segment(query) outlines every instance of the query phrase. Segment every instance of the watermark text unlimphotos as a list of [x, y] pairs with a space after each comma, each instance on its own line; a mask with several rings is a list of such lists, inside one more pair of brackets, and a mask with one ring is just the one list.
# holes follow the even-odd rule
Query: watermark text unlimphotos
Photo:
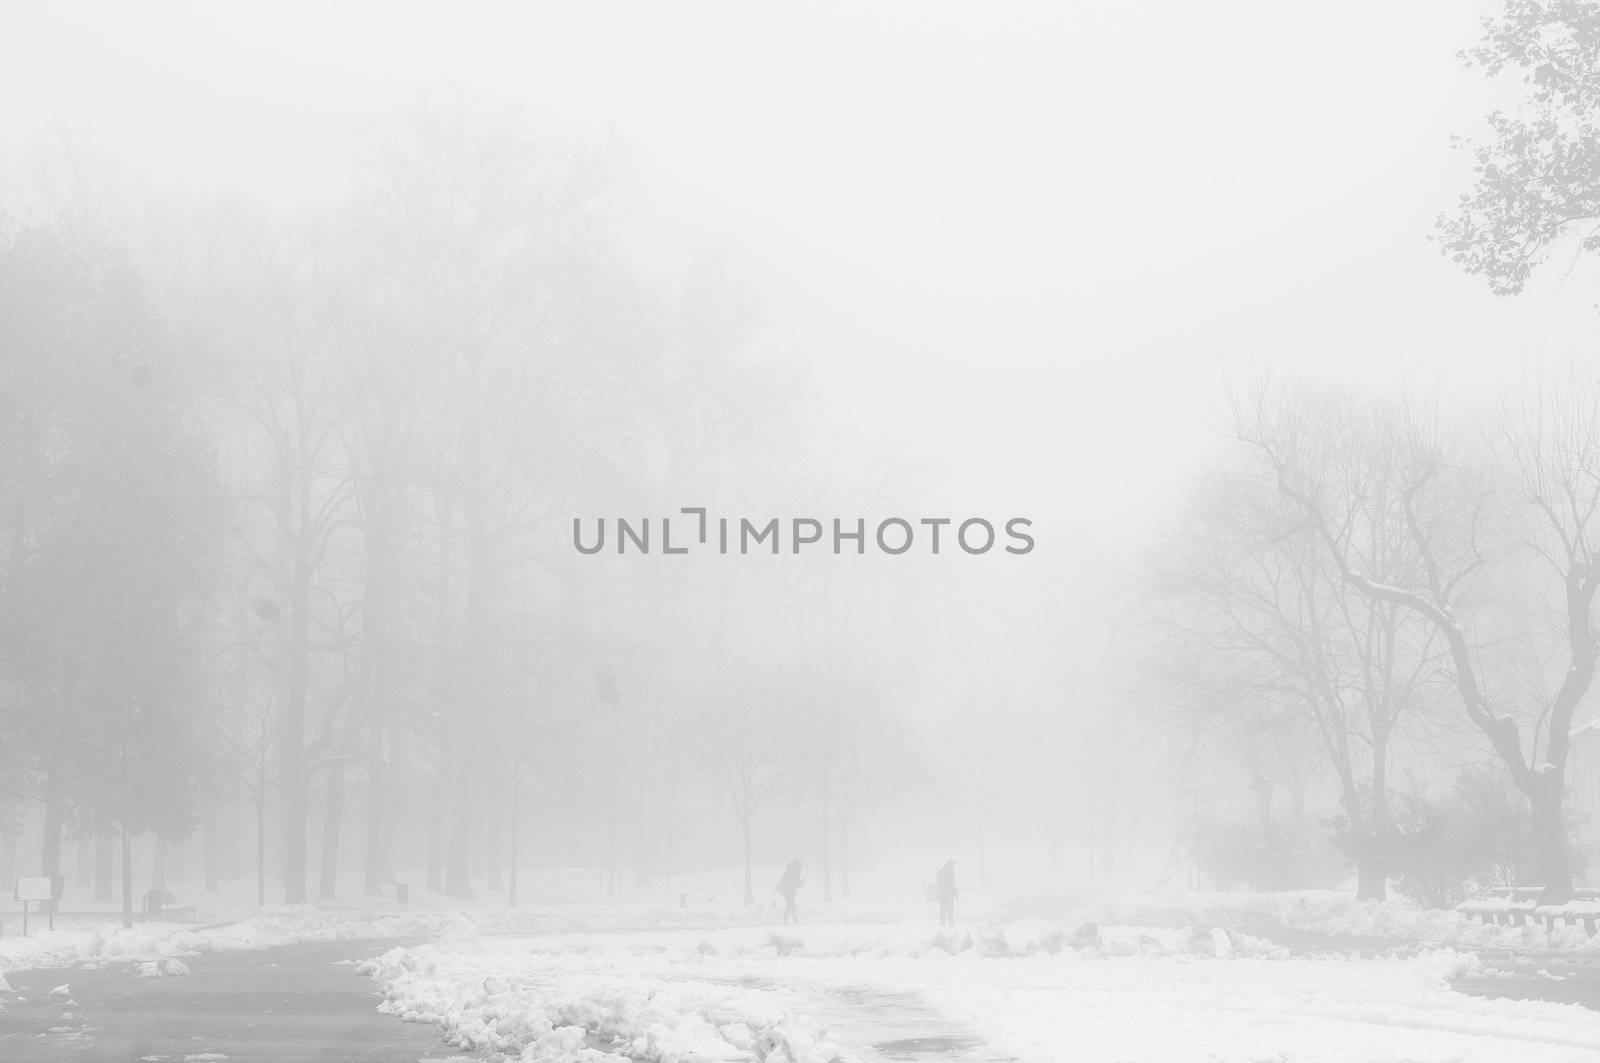
[[1001, 551], [1015, 555], [1031, 554], [1035, 546], [1030, 519], [1016, 516], [999, 523], [978, 516], [960, 519], [940, 517], [852, 519], [710, 517], [705, 507], [683, 507], [679, 517], [573, 519], [573, 546], [582, 554], [595, 555], [611, 549], [618, 554], [684, 555], [694, 552], [730, 555], [801, 553], [865, 554], [870, 552], [898, 555], [914, 552], [936, 554], [955, 552], [978, 555]]

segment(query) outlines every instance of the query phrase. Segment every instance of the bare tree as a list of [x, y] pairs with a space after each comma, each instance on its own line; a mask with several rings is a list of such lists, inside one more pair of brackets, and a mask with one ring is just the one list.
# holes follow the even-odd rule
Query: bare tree
[[[1151, 613], [1165, 635], [1149, 659], [1185, 708], [1183, 715], [1195, 729], [1243, 747], [1262, 800], [1268, 792], [1259, 759], [1269, 749], [1256, 739], [1282, 715], [1296, 715], [1315, 735], [1326, 762], [1337, 778], [1358, 872], [1358, 897], [1384, 897], [1389, 842], [1388, 777], [1390, 744], [1407, 719], [1427, 711], [1437, 651], [1431, 626], [1390, 601], [1371, 600], [1347, 584], [1326, 545], [1312, 533], [1298, 507], [1281, 498], [1272, 482], [1248, 468], [1221, 471], [1195, 493], [1168, 546], [1157, 557], [1150, 594]], [[1404, 579], [1403, 527], [1374, 510], [1360, 551], [1373, 571]]]
[[279, 718], [274, 702], [275, 684], [250, 682], [247, 666], [233, 669], [229, 717], [224, 726], [224, 747], [228, 768], [236, 779], [246, 801], [254, 812], [258, 905], [266, 905], [266, 865], [267, 811], [278, 782], [279, 751], [277, 747]]
[[[1265, 460], [1282, 494], [1300, 509], [1346, 583], [1374, 602], [1392, 603], [1428, 620], [1448, 648], [1451, 677], [1460, 704], [1473, 725], [1483, 733], [1531, 805], [1538, 863], [1548, 899], [1557, 904], [1571, 897], [1573, 888], [1563, 817], [1565, 771], [1574, 712], [1593, 681], [1596, 649], [1591, 610], [1600, 580], [1596, 538], [1600, 531], [1600, 399], [1592, 386], [1573, 380], [1565, 387], [1532, 392], [1498, 411], [1481, 446], [1473, 447], [1426, 410], [1349, 395], [1323, 400], [1308, 410], [1304, 391], [1262, 389], [1233, 407], [1236, 432]], [[1519, 714], [1512, 705], [1518, 689], [1493, 651], [1503, 640], [1508, 603], [1475, 595], [1494, 566], [1513, 564], [1522, 549], [1541, 560], [1550, 578], [1532, 583], [1556, 621], [1548, 630], [1562, 647], [1565, 667], [1552, 693]], [[1399, 516], [1412, 564], [1399, 581], [1369, 569], [1363, 546], [1371, 534], [1370, 514], [1379, 508]], [[1322, 432], [1320, 454], [1310, 433]]]
[[882, 672], [864, 668], [847, 655], [834, 664], [822, 666], [807, 677], [807, 705], [797, 738], [796, 756], [800, 758], [803, 784], [814, 796], [822, 845], [820, 864], [824, 902], [832, 900], [832, 856], [834, 836], [839, 838], [841, 893], [849, 896], [849, 830], [852, 821], [872, 802], [881, 798], [909, 776], [906, 760], [911, 754], [897, 733], [904, 725], [890, 713]]
[[[281, 840], [286, 902], [299, 903], [305, 899], [308, 792], [313, 768], [307, 739], [319, 660], [342, 643], [348, 602], [326, 575], [337, 533], [347, 524], [352, 493], [340, 432], [348, 411], [348, 395], [333, 341], [333, 317], [328, 301], [333, 285], [327, 249], [312, 238], [276, 231], [264, 224], [239, 221], [232, 242], [238, 268], [228, 294], [236, 311], [222, 340], [233, 354], [236, 378], [233, 396], [245, 456], [241, 492], [266, 519], [268, 544], [259, 549], [261, 563], [274, 585], [271, 622], [277, 630], [275, 660], [283, 690], [277, 702], [283, 826]], [[331, 725], [335, 707], [324, 698], [324, 719]]]
[[542, 444], [559, 436], [561, 402], [587, 367], [579, 355], [602, 322], [628, 323], [627, 305], [611, 303], [608, 203], [612, 166], [610, 155], [547, 151], [513, 129], [456, 112], [418, 112], [394, 137], [371, 145], [364, 202], [375, 243], [388, 261], [392, 279], [425, 311], [426, 341], [434, 352], [426, 374], [434, 397], [426, 442], [438, 457], [428, 477], [436, 489], [442, 529], [458, 523], [460, 555], [441, 549], [441, 580], [460, 564], [460, 624], [448, 622], [453, 603], [441, 599], [440, 735], [454, 736], [438, 756], [449, 808], [442, 886], [452, 896], [470, 897], [468, 840], [485, 826], [489, 847], [499, 846], [501, 803], [484, 792], [503, 784], [482, 714], [490, 694], [502, 586], [509, 571], [524, 560], [508, 547], [527, 523], [544, 475]]
[[792, 726], [793, 706], [785, 703], [783, 692], [747, 686], [706, 699], [683, 730], [686, 753], [701, 775], [725, 794], [739, 826], [742, 846], [745, 904], [754, 904], [752, 829], [754, 819], [759, 811], [790, 799], [803, 771]]

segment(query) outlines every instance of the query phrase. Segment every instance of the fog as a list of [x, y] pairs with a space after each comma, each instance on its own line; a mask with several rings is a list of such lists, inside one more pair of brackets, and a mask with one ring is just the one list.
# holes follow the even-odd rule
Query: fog
[[[1563, 847], [1563, 804], [1538, 782], [1592, 715], [1592, 695], [1562, 677], [1594, 660], [1582, 598], [1592, 543], [1594, 259], [1568, 240], [1516, 295], [1498, 295], [1431, 239], [1476, 175], [1452, 137], [1489, 138], [1485, 115], [1528, 94], [1515, 69], [1490, 77], [1459, 59], [1499, 4], [1193, 5], [887, 6], [543, 6], [60, 4], [11, 11], [0, 51], [0, 540], [0, 877], [71, 875], [83, 902], [133, 909], [147, 889], [203, 892], [239, 881], [261, 905], [418, 892], [516, 903], [516, 873], [579, 868], [597, 898], [715, 873], [753, 903], [789, 859], [804, 855], [818, 894], [849, 897], [851, 871], [960, 861], [973, 884], [1022, 875], [1383, 893], [1398, 864], [1361, 846], [1478, 776], [1549, 847]], [[1285, 873], [1224, 867], [1228, 830], [1319, 854]], [[986, 520], [994, 546], [970, 550], [963, 522]]]

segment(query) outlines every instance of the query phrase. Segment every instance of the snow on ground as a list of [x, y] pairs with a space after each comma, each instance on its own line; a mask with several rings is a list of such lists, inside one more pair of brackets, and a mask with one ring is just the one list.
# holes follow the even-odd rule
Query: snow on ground
[[[408, 912], [388, 900], [264, 910], [240, 904], [216, 925], [141, 923], [126, 932], [111, 921], [0, 938], [0, 970], [137, 961], [148, 976], [181, 974], [181, 957], [217, 950], [364, 938], [420, 939], [363, 969], [384, 992], [383, 1010], [404, 1019], [438, 1024], [456, 1044], [547, 1063], [600, 1060], [601, 1050], [622, 1047], [638, 1059], [666, 1062], [771, 1059], [807, 1063], [873, 1058], [855, 1016], [868, 1012], [917, 1036], [917, 1014], [942, 1016], [1021, 1060], [1268, 1060], [1568, 1061], [1600, 1059], [1600, 1014], [1571, 1005], [1481, 999], [1452, 992], [1449, 978], [1482, 970], [1473, 948], [1600, 952], [1581, 928], [1493, 927], [1454, 913], [1419, 910], [1401, 902], [1359, 903], [1342, 893], [1227, 894], [1142, 891], [1131, 884], [1022, 882], [964, 890], [955, 930], [938, 929], [917, 875], [864, 877], [855, 901], [802, 904], [803, 927], [779, 927], [775, 896], [744, 907], [732, 872], [600, 899], [593, 888], [532, 880], [527, 906], [512, 910], [495, 894], [469, 904], [424, 894]], [[1402, 946], [1383, 958], [1295, 954], [1263, 938], [1276, 928], [1385, 939]]]
[[226, 950], [269, 948], [277, 945], [377, 937], [433, 936], [452, 918], [433, 913], [364, 919], [302, 907], [283, 909], [240, 922], [204, 928], [182, 923], [138, 922], [130, 929], [107, 923], [104, 929], [38, 931], [25, 938], [13, 935], [0, 940], [0, 973], [23, 968], [53, 968], [155, 960]]
[[1472, 998], [1450, 991], [1446, 979], [1476, 965], [1475, 957], [1446, 949], [1405, 960], [1214, 959], [1185, 957], [949, 964], [920, 974], [902, 960], [882, 973], [887, 978], [922, 985], [924, 997], [948, 1013], [964, 1016], [1024, 1059], [1046, 1061], [1068, 1058], [1111, 1061], [1292, 1060], [1302, 1063], [1349, 1061], [1564, 1061], [1593, 1060], [1600, 1051], [1600, 1015], [1575, 1006]]
[[1474, 949], [1509, 949], [1574, 953], [1600, 953], [1600, 936], [1590, 936], [1582, 926], [1559, 925], [1549, 931], [1537, 923], [1521, 926], [1485, 924], [1479, 918], [1451, 910], [1423, 909], [1402, 900], [1357, 901], [1348, 893], [1321, 890], [1268, 893], [1191, 893], [1105, 894], [1086, 901], [1081, 895], [1052, 896], [1043, 894], [1019, 898], [1007, 906], [1012, 912], [1053, 912], [1067, 918], [1116, 923], [1171, 925], [1219, 925], [1233, 927], [1284, 927], [1339, 936], [1392, 938], [1424, 944]]
[[[838, 1014], [846, 1001], [875, 1008], [909, 991], [1022, 1060], [1184, 1061], [1247, 1060], [1342, 1061], [1353, 1060], [1588, 1061], [1600, 1056], [1600, 1014], [1576, 1006], [1470, 998], [1450, 990], [1447, 979], [1478, 967], [1475, 955], [1441, 948], [1403, 959], [1296, 958], [1281, 949], [1233, 950], [1224, 931], [1161, 932], [1160, 928], [1104, 927], [1101, 947], [1027, 950], [1038, 928], [994, 924], [971, 929], [972, 947], [948, 952], [936, 927], [830, 925], [779, 930], [671, 931], [524, 938], [462, 934], [422, 946], [395, 949], [366, 967], [386, 995], [384, 1010], [411, 1020], [438, 1023], [456, 1044], [543, 1060], [602, 1058], [558, 1053], [583, 1047], [585, 1032], [604, 1042], [620, 1041], [635, 1058], [665, 1062], [768, 1058], [751, 1049], [763, 1032], [799, 1063], [858, 1058], [867, 1046], [842, 1044], [815, 1017]], [[1002, 951], [980, 949], [983, 940], [1025, 943]], [[1155, 946], [1128, 949], [1143, 936]]]
[[[14, 919], [0, 940], [0, 975], [13, 969], [91, 965], [195, 955], [212, 951], [261, 949], [280, 945], [375, 938], [432, 938], [465, 919], [483, 933], [612, 932], [661, 928], [757, 926], [772, 922], [776, 902], [748, 908], [726, 893], [685, 881], [673, 890], [642, 891], [635, 897], [596, 899], [592, 892], [572, 888], [570, 875], [551, 875], [529, 905], [511, 909], [497, 893], [471, 903], [419, 891], [409, 909], [402, 909], [390, 898], [361, 898], [358, 886], [347, 884], [343, 895], [360, 898], [354, 901], [260, 908], [236, 896], [200, 895], [199, 923], [147, 921], [138, 916], [132, 928], [122, 929], [115, 904], [94, 905], [69, 898], [65, 905], [78, 915], [59, 918], [57, 930], [43, 929], [40, 916], [25, 939]], [[828, 909], [835, 919], [865, 923], [897, 920], [902, 910], [870, 901], [834, 903]]]
[[841, 1056], [818, 1027], [797, 1016], [793, 1001], [782, 991], [739, 984], [737, 980], [700, 979], [660, 962], [643, 962], [624, 951], [611, 951], [607, 959], [590, 952], [530, 953], [526, 939], [478, 939], [468, 934], [428, 946], [395, 949], [359, 969], [373, 976], [387, 997], [380, 1009], [409, 1021], [436, 1023], [460, 1048], [515, 1055], [540, 1063], [597, 1063], [618, 1058], [590, 1045], [599, 1043], [639, 1060], [682, 1061], [771, 1059], [795, 1063], [831, 1063]]
[[[778, 901], [747, 907], [727, 886], [737, 875], [680, 876], [663, 887], [626, 890], [616, 897], [597, 897], [593, 871], [549, 870], [527, 876], [521, 891], [530, 901], [511, 909], [500, 891], [487, 892], [471, 903], [413, 888], [410, 908], [402, 909], [391, 897], [363, 898], [358, 875], [341, 879], [341, 901], [259, 907], [252, 902], [253, 884], [229, 883], [220, 894], [179, 891], [180, 900], [197, 908], [194, 922], [147, 921], [136, 914], [134, 926], [124, 931], [120, 924], [120, 906], [68, 895], [56, 930], [44, 929], [43, 917], [36, 912], [28, 938], [20, 934], [20, 905], [10, 912], [0, 937], [0, 973], [21, 968], [64, 967], [192, 955], [211, 951], [266, 948], [281, 945], [367, 938], [434, 937], [464, 918], [484, 933], [612, 932], [644, 929], [758, 926], [773, 922]], [[869, 900], [836, 902], [825, 907], [831, 918], [852, 923], [890, 922], [904, 917], [905, 907]], [[809, 904], [802, 909], [812, 916], [823, 910]]]

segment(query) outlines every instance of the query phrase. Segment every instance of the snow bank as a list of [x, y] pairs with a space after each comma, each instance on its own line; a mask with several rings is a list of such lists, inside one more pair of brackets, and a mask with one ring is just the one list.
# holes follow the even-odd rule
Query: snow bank
[[432, 1022], [444, 1030], [446, 1042], [468, 1050], [518, 1055], [525, 1063], [602, 1063], [618, 1057], [597, 1047], [604, 1044], [636, 1060], [682, 1063], [728, 1060], [781, 1061], [785, 1063], [838, 1063], [841, 1054], [819, 1032], [789, 1011], [775, 993], [759, 989], [695, 980], [561, 970], [557, 978], [545, 957], [530, 956], [524, 942], [458, 940], [411, 948], [397, 948], [357, 969], [376, 980], [386, 999], [379, 1009], [411, 1022]]
[[290, 944], [382, 937], [437, 936], [467, 922], [461, 916], [438, 913], [395, 914], [370, 918], [323, 910], [308, 905], [279, 909], [251, 919], [218, 927], [196, 928], [189, 924], [148, 922], [126, 929], [115, 927], [94, 931], [42, 930], [26, 938], [12, 936], [0, 940], [0, 973], [23, 968], [57, 968], [121, 962], [138, 962], [195, 955], [213, 951], [258, 949]]
[[140, 962], [134, 977], [180, 977], [189, 975], [189, 968], [180, 960], [169, 958], [163, 958], [158, 960]]
[[1085, 959], [1131, 955], [1221, 957], [1287, 955], [1287, 951], [1264, 939], [1216, 926], [1176, 927], [1098, 926], [1092, 923], [1069, 925], [1037, 920], [989, 921], [945, 930], [911, 922], [865, 928], [848, 923], [783, 929], [723, 928], [707, 931], [659, 931], [626, 933], [541, 935], [524, 939], [520, 947], [525, 955], [549, 957], [586, 957], [598, 960], [666, 958], [677, 960], [762, 960], [792, 958], [936, 958], [969, 954], [991, 959], [1075, 955]]
[[1443, 1060], [1459, 1063], [1590, 1063], [1600, 1056], [1600, 1013], [1569, 1005], [1478, 998], [1454, 992], [1450, 979], [1483, 972], [1476, 954], [1448, 948], [1385, 958], [1299, 957], [1223, 927], [1061, 927], [1081, 944], [1044, 949], [1052, 924], [1015, 921], [946, 929], [898, 925], [864, 928], [845, 925], [516, 938], [467, 936], [391, 951], [362, 968], [383, 988], [385, 1012], [439, 1026], [454, 1045], [551, 1063], [563, 1059], [600, 1063], [605, 1048], [664, 1063], [719, 1060], [828, 1061], [896, 1036], [912, 1039], [933, 1032], [972, 1031], [991, 1043], [983, 1058], [1173, 1063], [1290, 1059], [1300, 1063]]
[[1600, 953], [1600, 938], [1590, 938], [1581, 926], [1488, 926], [1462, 913], [1416, 909], [1396, 902], [1357, 902], [1342, 893], [1304, 891], [1272, 894], [1224, 893], [1075, 897], [1067, 919], [990, 919], [945, 932], [919, 919], [896, 920], [894, 912], [865, 905], [843, 910], [833, 922], [778, 931], [751, 909], [628, 907], [512, 909], [488, 905], [451, 911], [331, 910], [308, 905], [280, 908], [228, 925], [197, 928], [191, 924], [141, 923], [130, 929], [40, 931], [28, 938], [0, 938], [0, 974], [19, 968], [58, 967], [177, 958], [216, 951], [365, 938], [432, 938], [484, 934], [536, 935], [545, 952], [597, 949], [656, 950], [667, 941], [707, 956], [775, 955], [914, 957], [971, 952], [991, 958], [1088, 951], [1110, 956], [1143, 955], [1271, 956], [1274, 948], [1248, 929], [1286, 927], [1337, 935], [1390, 938], [1430, 945]]
[[918, 986], [922, 997], [950, 1016], [962, 1018], [1018, 1059], [1158, 1063], [1269, 1060], [1321, 1063], [1436, 1060], [1457, 1063], [1590, 1063], [1600, 1056], [1600, 1014], [1572, 1005], [1480, 998], [1451, 991], [1447, 980], [1478, 969], [1475, 955], [1441, 948], [1407, 959], [1261, 959], [1199, 960], [1189, 957], [1134, 957], [1094, 963], [967, 964], [932, 965], [904, 962], [885, 966], [879, 976]]
[[[369, 938], [434, 937], [456, 933], [510, 933], [623, 932], [688, 927], [762, 925], [758, 914], [746, 909], [730, 914], [719, 909], [605, 908], [554, 911], [484, 906], [451, 910], [400, 912], [390, 909], [326, 909], [311, 905], [284, 906], [226, 925], [198, 928], [189, 923], [141, 922], [126, 930], [109, 921], [103, 930], [40, 930], [25, 938], [17, 936], [0, 937], [0, 972], [25, 968], [57, 968], [195, 955], [213, 951], [250, 950], [283, 945]], [[852, 913], [861, 918], [871, 918], [869, 908]]]
[[[1104, 896], [1067, 905], [1079, 917], [1101, 923], [1164, 926], [1211, 925], [1228, 927], [1289, 928], [1337, 936], [1387, 938], [1427, 945], [1472, 949], [1518, 949], [1600, 954], [1600, 936], [1590, 937], [1581, 925], [1546, 928], [1540, 925], [1504, 926], [1483, 923], [1476, 917], [1462, 912], [1420, 908], [1401, 901], [1357, 901], [1348, 894], [1328, 891], [1289, 891], [1273, 893], [1222, 892]], [[1019, 903], [1022, 908], [1038, 908], [1038, 897]]]

